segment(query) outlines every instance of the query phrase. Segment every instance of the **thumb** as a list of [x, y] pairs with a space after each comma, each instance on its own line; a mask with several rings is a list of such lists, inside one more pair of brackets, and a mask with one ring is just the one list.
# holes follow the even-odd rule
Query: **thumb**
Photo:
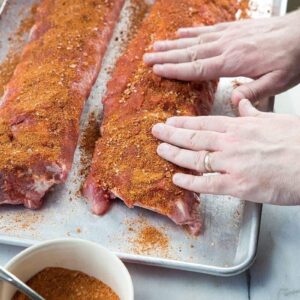
[[232, 94], [232, 102], [234, 105], [238, 105], [239, 101], [242, 99], [248, 99], [252, 102], [255, 102], [264, 98], [265, 97], [274, 95], [279, 91], [276, 87], [276, 82], [278, 82], [278, 75], [276, 72], [272, 72], [265, 75], [261, 77], [254, 81], [244, 84], [240, 86], [235, 89], [234, 90]]
[[239, 103], [239, 112], [241, 117], [256, 117], [263, 116], [264, 113], [261, 112], [254, 107], [248, 99], [242, 99]]

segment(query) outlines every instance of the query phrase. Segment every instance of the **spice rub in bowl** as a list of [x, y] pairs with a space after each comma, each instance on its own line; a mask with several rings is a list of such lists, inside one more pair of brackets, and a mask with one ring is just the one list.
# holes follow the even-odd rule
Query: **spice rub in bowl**
[[[32, 288], [47, 300], [77, 300], [81, 299], [98, 300], [118, 300], [120, 299], [112, 289], [101, 281], [82, 272], [63, 268], [54, 267], [50, 267], [44, 269], [32, 277], [27, 283]], [[19, 292], [17, 292], [11, 300], [29, 300], [29, 298]]]

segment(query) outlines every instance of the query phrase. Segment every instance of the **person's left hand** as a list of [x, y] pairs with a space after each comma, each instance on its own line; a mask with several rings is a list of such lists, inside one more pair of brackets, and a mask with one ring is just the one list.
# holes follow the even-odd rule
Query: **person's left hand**
[[177, 31], [178, 39], [153, 42], [153, 52], [144, 54], [144, 62], [153, 67], [153, 71], [156, 75], [171, 79], [187, 81], [202, 81], [226, 77], [242, 76], [252, 78], [253, 81], [238, 85], [232, 92], [232, 103], [236, 106], [241, 99], [246, 98], [253, 103], [264, 98], [278, 94], [300, 83], [300, 70], [299, 66], [300, 60], [300, 10], [283, 16], [270, 18], [250, 19], [239, 21], [221, 23], [210, 26], [203, 26], [188, 28], [181, 28]]
[[173, 183], [185, 189], [201, 193], [229, 195], [240, 198], [245, 200], [283, 205], [291, 205], [300, 204], [300, 118], [295, 116], [264, 113], [255, 109], [248, 100], [243, 99], [239, 104], [240, 117], [234, 118], [222, 116], [178, 117], [169, 118], [165, 124], [156, 124], [151, 131], [155, 137], [165, 142], [158, 146], [157, 153], [163, 158], [179, 166], [201, 173], [205, 173], [204, 160], [206, 153], [210, 151], [210, 163], [213, 170], [220, 173], [206, 176], [182, 174], [174, 174]]

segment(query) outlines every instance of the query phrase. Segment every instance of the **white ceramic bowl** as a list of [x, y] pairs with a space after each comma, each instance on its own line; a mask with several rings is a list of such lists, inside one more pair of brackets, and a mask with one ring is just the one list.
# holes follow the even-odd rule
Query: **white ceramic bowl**
[[[61, 267], [81, 271], [100, 280], [112, 288], [113, 291], [118, 295], [121, 300], [134, 300], [132, 280], [129, 273], [125, 266], [117, 256], [103, 247], [95, 243], [83, 240], [82, 239], [60, 239], [43, 242], [27, 249], [23, 251], [12, 259], [6, 264], [5, 268], [10, 271], [25, 282], [41, 270], [47, 267]], [[16, 291], [14, 287], [6, 283], [2, 283], [0, 290], [0, 300], [10, 300]]]

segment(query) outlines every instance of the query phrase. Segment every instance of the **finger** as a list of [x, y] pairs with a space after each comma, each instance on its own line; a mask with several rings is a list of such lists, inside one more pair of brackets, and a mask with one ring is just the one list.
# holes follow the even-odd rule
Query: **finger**
[[198, 36], [202, 34], [211, 33], [225, 30], [228, 26], [230, 26], [232, 22], [223, 22], [225, 23], [220, 23], [216, 25], [210, 26], [202, 26], [192, 27], [182, 28], [178, 29], [177, 34], [180, 37], [194, 37]]
[[174, 64], [187, 62], [191, 62], [200, 59], [208, 58], [216, 56], [220, 54], [220, 48], [217, 43], [210, 43], [200, 46], [194, 46], [182, 49], [173, 50], [161, 52], [148, 53], [144, 55], [144, 62], [149, 65], [159, 64], [174, 63]]
[[275, 114], [273, 113], [267, 112], [263, 112], [256, 109], [248, 99], [242, 99], [239, 103], [239, 112], [241, 117], [258, 117], [271, 118], [275, 116]]
[[157, 124], [153, 126], [152, 130], [152, 134], [157, 138], [163, 141], [176, 146], [183, 148], [197, 151], [200, 150], [208, 150], [213, 151], [220, 150], [220, 142], [222, 138], [222, 134], [221, 133], [205, 131], [198, 131], [186, 129], [177, 128], [161, 123], [162, 124]]
[[223, 56], [216, 56], [218, 57], [209, 58], [201, 60], [197, 60], [193, 62], [182, 63], [176, 64], [158, 64], [153, 66], [153, 71], [156, 75], [171, 79], [175, 79], [184, 81], [188, 81], [209, 80], [218, 78], [223, 76]]
[[239, 112], [241, 117], [258, 117], [262, 115], [263, 113], [257, 110], [251, 103], [248, 99], [242, 99], [239, 103]]
[[[194, 151], [182, 149], [165, 143], [163, 143], [158, 146], [157, 151], [158, 155], [164, 159], [174, 164], [187, 169], [194, 170], [198, 172], [203, 173], [207, 172], [204, 165], [204, 158], [208, 151]], [[220, 156], [219, 152], [212, 152], [210, 155], [210, 164], [212, 169], [216, 172], [223, 172], [224, 170], [222, 163], [223, 160], [217, 156]]]
[[197, 130], [215, 131], [218, 132], [223, 133], [227, 131], [228, 126], [237, 121], [233, 118], [232, 117], [218, 116], [207, 116], [191, 117], [187, 117], [183, 116], [181, 117], [171, 117], [166, 120], [166, 124], [174, 127], [181, 128]]
[[212, 42], [217, 40], [221, 37], [221, 33], [211, 33], [213, 34], [209, 34], [197, 37], [190, 38], [186, 38], [171, 40], [162, 41], [158, 41], [153, 44], [153, 49], [156, 51], [164, 51], [177, 49], [181, 49], [193, 46], [198, 45], [209, 42]]
[[230, 175], [226, 174], [202, 176], [195, 176], [186, 174], [178, 173], [173, 176], [173, 183], [178, 186], [184, 189], [199, 193], [203, 193], [221, 195], [230, 195], [232, 187], [234, 184], [231, 179]]
[[195, 38], [185, 38], [173, 40], [158, 41], [153, 44], [153, 50], [156, 51], [164, 51], [177, 49], [181, 49], [185, 48], [199, 44], [201, 44], [201, 40], [197, 37]]
[[272, 96], [282, 91], [283, 87], [282, 83], [284, 79], [282, 77], [281, 73], [276, 71], [267, 74], [254, 81], [241, 85], [235, 89], [232, 94], [232, 104], [237, 105], [241, 99], [248, 99], [252, 102], [255, 102], [265, 97]]

